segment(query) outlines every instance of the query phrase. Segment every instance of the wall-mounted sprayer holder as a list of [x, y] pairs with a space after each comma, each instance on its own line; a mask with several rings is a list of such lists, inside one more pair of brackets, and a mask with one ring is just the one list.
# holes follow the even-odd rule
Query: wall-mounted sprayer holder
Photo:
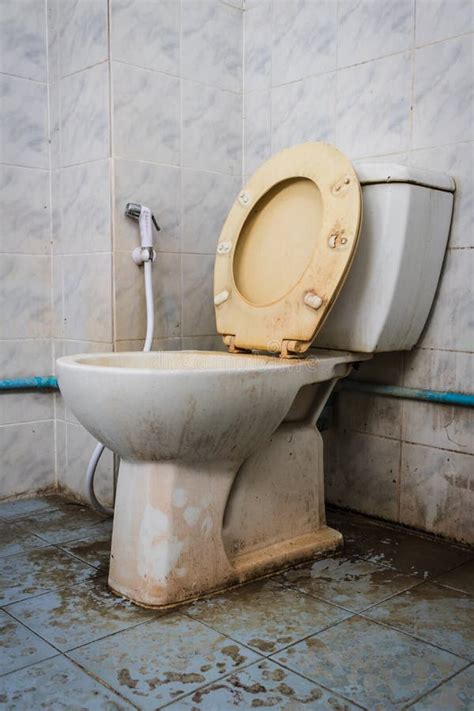
[[134, 219], [138, 220], [139, 224], [141, 243], [140, 247], [136, 247], [132, 252], [132, 258], [137, 265], [141, 266], [146, 262], [153, 262], [156, 258], [156, 254], [153, 248], [152, 233], [152, 222], [158, 232], [160, 228], [154, 216], [149, 208], [141, 204], [129, 202], [126, 206], [125, 211], [125, 215]]

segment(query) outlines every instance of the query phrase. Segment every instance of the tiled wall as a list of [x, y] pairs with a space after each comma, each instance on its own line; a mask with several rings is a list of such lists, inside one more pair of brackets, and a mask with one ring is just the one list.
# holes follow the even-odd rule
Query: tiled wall
[[[319, 140], [334, 143], [351, 158], [393, 161], [446, 171], [456, 178], [457, 188], [455, 213], [440, 288], [427, 326], [418, 347], [411, 353], [382, 355], [362, 367], [356, 377], [381, 383], [466, 392], [472, 387], [474, 331], [472, 302], [474, 217], [473, 212], [473, 3], [469, 0], [283, 0], [246, 0], [244, 19], [244, 174], [248, 175], [273, 152], [302, 141]], [[326, 439], [327, 499], [340, 505], [461, 540], [474, 540], [474, 471], [472, 425], [472, 410], [349, 393], [339, 394], [335, 422]]]
[[[46, 9], [44, 0], [3, 0], [0, 4], [0, 312], [0, 378], [15, 378], [30, 375], [49, 375], [52, 365], [51, 322], [51, 215], [48, 130], [48, 87]], [[0, 395], [0, 497], [44, 489], [54, 486], [54, 400], [52, 394], [4, 393]]]

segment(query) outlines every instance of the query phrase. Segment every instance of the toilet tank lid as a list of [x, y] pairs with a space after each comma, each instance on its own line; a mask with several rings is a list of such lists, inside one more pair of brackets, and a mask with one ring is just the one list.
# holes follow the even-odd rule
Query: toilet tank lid
[[455, 192], [455, 182], [453, 178], [445, 173], [412, 167], [394, 163], [380, 163], [360, 161], [354, 161], [353, 164], [361, 185], [385, 183], [406, 183], [424, 186], [430, 188], [451, 192]]

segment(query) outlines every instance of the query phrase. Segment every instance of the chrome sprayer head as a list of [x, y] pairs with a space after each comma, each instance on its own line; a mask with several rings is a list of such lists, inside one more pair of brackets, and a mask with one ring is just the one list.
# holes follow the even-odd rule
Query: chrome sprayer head
[[[132, 202], [126, 204], [125, 212], [125, 216], [138, 220], [139, 220], [143, 210], [147, 210], [148, 208], [141, 204]], [[159, 227], [153, 214], [150, 210], [151, 219], [157, 231], [160, 231], [160, 227]]]

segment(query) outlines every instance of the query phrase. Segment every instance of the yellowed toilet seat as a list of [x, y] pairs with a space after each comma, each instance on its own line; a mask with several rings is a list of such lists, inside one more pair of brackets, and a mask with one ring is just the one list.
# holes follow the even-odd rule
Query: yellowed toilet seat
[[230, 349], [254, 349], [279, 353], [283, 356], [306, 352], [323, 323], [345, 280], [355, 252], [361, 226], [362, 204], [360, 184], [350, 162], [333, 146], [322, 143], [305, 143], [278, 153], [261, 166], [245, 186], [230, 210], [218, 242], [214, 276], [214, 295], [217, 329]]

